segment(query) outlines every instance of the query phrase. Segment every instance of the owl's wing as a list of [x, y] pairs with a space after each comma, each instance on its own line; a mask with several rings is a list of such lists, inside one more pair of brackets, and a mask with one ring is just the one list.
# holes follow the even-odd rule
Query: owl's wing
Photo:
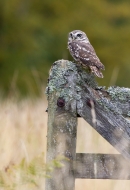
[[79, 51], [79, 55], [78, 55], [80, 60], [81, 60], [82, 63], [88, 66], [95, 66], [100, 69], [105, 69], [104, 65], [103, 65], [97, 56], [95, 51], [93, 47], [90, 43], [87, 43], [79, 42], [77, 45], [80, 47], [78, 53]]

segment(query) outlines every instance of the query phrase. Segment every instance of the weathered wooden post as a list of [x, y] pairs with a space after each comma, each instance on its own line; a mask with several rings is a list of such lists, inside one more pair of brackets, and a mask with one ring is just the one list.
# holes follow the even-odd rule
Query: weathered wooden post
[[59, 169], [55, 169], [52, 174], [52, 178], [46, 180], [46, 190], [73, 190], [75, 181], [72, 161], [76, 159], [76, 143], [77, 121], [76, 104], [75, 95], [75, 87], [76, 76], [74, 72], [72, 72], [73, 69], [76, 70], [75, 66], [76, 65], [64, 60], [60, 60], [53, 64], [53, 68], [50, 72], [49, 84], [47, 89], [48, 99], [48, 122], [47, 145], [47, 161], [50, 161], [54, 159], [59, 155], [62, 155], [68, 158], [68, 161], [64, 161], [64, 167]]
[[[54, 170], [50, 179], [46, 179], [46, 190], [74, 190], [75, 178], [116, 179], [130, 179], [130, 120], [127, 119], [130, 118], [130, 88], [111, 87], [107, 89], [98, 86], [93, 75], [93, 74], [85, 72], [85, 71], [74, 63], [67, 60], [59, 60], [54, 63], [50, 72], [49, 80], [47, 89], [48, 101], [48, 123], [47, 146], [47, 162], [48, 162], [54, 159], [59, 155], [67, 157], [69, 161], [64, 161], [64, 167]], [[89, 124], [113, 146], [121, 153], [121, 155], [101, 154], [84, 154], [80, 153], [76, 154], [76, 149], [77, 115], [84, 118]], [[125, 173], [127, 175], [120, 175]]]

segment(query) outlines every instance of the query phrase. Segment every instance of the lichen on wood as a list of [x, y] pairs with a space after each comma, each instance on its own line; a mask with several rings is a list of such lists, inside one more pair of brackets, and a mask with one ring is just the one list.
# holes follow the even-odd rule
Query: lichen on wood
[[75, 99], [76, 100], [81, 98], [77, 92], [81, 91], [81, 83], [86, 83], [94, 88], [98, 87], [97, 86], [97, 84], [94, 79], [94, 75], [92, 74], [88, 74], [80, 67], [76, 64], [70, 61], [64, 60], [61, 60], [54, 62], [50, 71], [49, 80], [49, 81], [48, 85], [46, 89], [46, 93], [49, 97], [49, 94], [56, 90], [60, 89], [60, 96], [65, 98], [66, 100], [67, 101], [71, 99]]

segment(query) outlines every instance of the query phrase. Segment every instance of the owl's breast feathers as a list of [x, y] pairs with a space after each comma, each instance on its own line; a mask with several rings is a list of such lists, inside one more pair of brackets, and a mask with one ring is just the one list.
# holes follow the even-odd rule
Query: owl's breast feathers
[[92, 45], [88, 42], [88, 43], [81, 41], [71, 41], [73, 42], [68, 42], [68, 47], [70, 51], [71, 54], [76, 61], [78, 61], [85, 66], [85, 65], [90, 67], [91, 66], [95, 66], [99, 69], [103, 69], [104, 70], [105, 68], [103, 64], [102, 64], [97, 56], [95, 51]]

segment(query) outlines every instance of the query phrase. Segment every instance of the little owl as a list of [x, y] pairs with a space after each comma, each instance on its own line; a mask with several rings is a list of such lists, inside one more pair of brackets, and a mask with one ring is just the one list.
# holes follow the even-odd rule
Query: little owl
[[75, 60], [85, 68], [90, 68], [91, 72], [98, 77], [103, 78], [103, 73], [102, 75], [101, 69], [105, 69], [104, 65], [102, 64], [97, 56], [95, 51], [93, 47], [90, 43], [88, 38], [85, 33], [79, 30], [75, 30], [71, 32], [70, 31], [68, 38], [68, 48], [70, 52], [70, 53]]

